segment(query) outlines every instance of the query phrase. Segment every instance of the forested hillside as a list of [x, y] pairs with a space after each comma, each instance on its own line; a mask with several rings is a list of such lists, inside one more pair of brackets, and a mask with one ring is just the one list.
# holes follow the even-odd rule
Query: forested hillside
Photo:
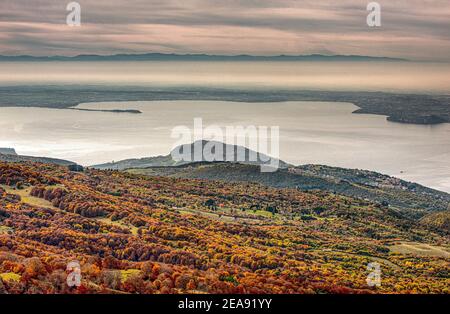
[[[0, 292], [19, 293], [312, 293], [449, 293], [449, 231], [401, 215], [394, 209], [383, 204], [321, 191], [304, 191], [293, 188], [278, 189], [254, 183], [232, 183], [194, 179], [151, 177], [121, 172], [89, 169], [82, 172], [72, 172], [65, 166], [36, 163], [0, 163]], [[82, 277], [81, 286], [69, 288], [66, 283], [68, 262], [79, 260]], [[380, 262], [382, 285], [370, 288], [366, 283], [368, 262]]]
[[155, 167], [127, 169], [127, 172], [152, 176], [164, 176], [178, 178], [210, 179], [228, 182], [254, 182], [277, 188], [296, 188], [300, 190], [319, 190], [369, 200], [380, 204], [391, 205], [399, 209], [402, 213], [411, 218], [419, 218], [431, 212], [447, 210], [450, 199], [450, 194], [422, 186], [416, 183], [409, 182], [372, 171], [332, 167], [321, 165], [310, 165], [292, 166], [286, 169], [279, 169], [275, 172], [261, 172], [259, 166], [234, 163], [215, 162], [213, 163], [196, 163], [175, 167]]

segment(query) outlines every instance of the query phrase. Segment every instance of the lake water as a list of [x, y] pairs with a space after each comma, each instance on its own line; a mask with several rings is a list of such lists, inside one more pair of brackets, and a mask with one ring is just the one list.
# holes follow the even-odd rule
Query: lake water
[[170, 136], [173, 127], [183, 125], [192, 128], [194, 117], [202, 117], [204, 126], [215, 124], [220, 126], [237, 125], [280, 126], [280, 158], [295, 165], [311, 163], [372, 170], [420, 183], [427, 186], [450, 192], [450, 124], [426, 126], [392, 123], [385, 120], [385, 116], [350, 114], [357, 107], [347, 103], [302, 102], [266, 103], [242, 103], [211, 101], [155, 101], [150, 102], [95, 103], [81, 104], [80, 108], [101, 109], [139, 109], [143, 114], [80, 111], [61, 109], [31, 108], [0, 108], [0, 147], [14, 147], [19, 154], [52, 157], [71, 160], [86, 165], [130, 158], [168, 154], [175, 141]]

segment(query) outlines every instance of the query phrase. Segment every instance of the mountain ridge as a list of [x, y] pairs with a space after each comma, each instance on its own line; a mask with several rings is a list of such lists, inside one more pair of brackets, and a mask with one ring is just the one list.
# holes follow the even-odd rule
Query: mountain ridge
[[0, 55], [0, 61], [395, 61], [408, 62], [408, 59], [398, 58], [372, 56], [354, 55], [324, 55], [320, 54], [300, 55], [274, 55], [268, 56], [243, 54], [235, 55], [196, 54], [180, 54], [158, 53], [144, 53], [142, 54], [114, 54], [110, 55], [82, 54], [74, 56], [43, 56], [21, 55], [14, 56], [8, 55]]

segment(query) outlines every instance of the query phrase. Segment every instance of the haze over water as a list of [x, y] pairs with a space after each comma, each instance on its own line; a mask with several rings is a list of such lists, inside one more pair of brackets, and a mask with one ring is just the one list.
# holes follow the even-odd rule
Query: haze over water
[[204, 86], [222, 88], [257, 88], [366, 91], [384, 91], [418, 93], [433, 93], [450, 94], [450, 63], [384, 62], [338, 62], [334, 61], [324, 62], [201, 62], [174, 61], [170, 62], [151, 61], [147, 62], [103, 62], [0, 62], [0, 85], [78, 84], [127, 86], [131, 85], [152, 86]]

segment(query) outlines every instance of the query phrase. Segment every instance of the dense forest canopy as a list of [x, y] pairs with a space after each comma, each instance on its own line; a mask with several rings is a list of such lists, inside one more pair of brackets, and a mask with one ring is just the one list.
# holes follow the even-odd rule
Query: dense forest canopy
[[[254, 183], [230, 183], [204, 180], [146, 176], [115, 171], [99, 170], [69, 171], [68, 167], [36, 163], [0, 163], [0, 292], [19, 293], [312, 293], [449, 293], [449, 233], [442, 226], [406, 218], [388, 205], [326, 192], [271, 188]], [[82, 279], [79, 287], [69, 287], [66, 283], [68, 263], [74, 260], [80, 262]], [[379, 261], [382, 271], [382, 286], [367, 286], [367, 263]], [[420, 246], [428, 248], [427, 254], [420, 253]]]

